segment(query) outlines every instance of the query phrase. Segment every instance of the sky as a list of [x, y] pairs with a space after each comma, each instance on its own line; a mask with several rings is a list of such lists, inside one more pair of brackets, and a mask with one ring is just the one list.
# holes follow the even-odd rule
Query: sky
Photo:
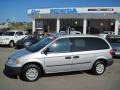
[[33, 20], [27, 15], [27, 11], [30, 7], [32, 9], [47, 8], [55, 8], [70, 7], [120, 7], [120, 0], [0, 0], [0, 23], [3, 22], [5, 22], [8, 18], [10, 22], [11, 21], [26, 21], [28, 22]]

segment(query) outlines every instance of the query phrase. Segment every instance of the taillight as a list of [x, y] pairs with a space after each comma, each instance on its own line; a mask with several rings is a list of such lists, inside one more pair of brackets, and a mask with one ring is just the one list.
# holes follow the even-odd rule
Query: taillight
[[114, 54], [114, 52], [112, 48], [109, 52], [109, 53], [112, 57]]

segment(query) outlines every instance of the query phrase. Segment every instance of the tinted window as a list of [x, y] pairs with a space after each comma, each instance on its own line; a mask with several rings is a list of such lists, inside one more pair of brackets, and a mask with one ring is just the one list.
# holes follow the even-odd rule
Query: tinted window
[[48, 47], [49, 52], [55, 52], [59, 53], [64, 52], [69, 52], [70, 51], [69, 44], [69, 39], [67, 38], [63, 38], [65, 39], [60, 39], [55, 42], [51, 45], [49, 46], [51, 47]]
[[99, 38], [86, 37], [82, 38], [84, 37], [78, 37], [74, 38], [71, 38], [71, 44], [72, 42], [71, 47], [71, 51], [85, 51], [94, 50], [107, 49], [109, 48], [109, 45], [103, 40]]
[[100, 38], [86, 38], [87, 49], [90, 50], [96, 50], [105, 49], [109, 49], [109, 45], [102, 39]]
[[13, 36], [15, 32], [6, 32], [2, 35], [5, 36]]
[[16, 36], [17, 34], [18, 36], [23, 35], [23, 32], [16, 32]]
[[71, 38], [71, 44], [72, 42], [71, 47], [71, 51], [84, 51], [86, 46], [85, 41], [85, 39], [83, 38]]

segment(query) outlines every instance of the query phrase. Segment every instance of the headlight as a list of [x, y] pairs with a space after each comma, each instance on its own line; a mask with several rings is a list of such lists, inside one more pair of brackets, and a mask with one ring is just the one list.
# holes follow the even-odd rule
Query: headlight
[[7, 62], [8, 65], [15, 65], [20, 63], [20, 61], [18, 59], [14, 60], [13, 59], [9, 59]]
[[17, 59], [16, 58], [15, 64], [19, 64], [21, 62]]

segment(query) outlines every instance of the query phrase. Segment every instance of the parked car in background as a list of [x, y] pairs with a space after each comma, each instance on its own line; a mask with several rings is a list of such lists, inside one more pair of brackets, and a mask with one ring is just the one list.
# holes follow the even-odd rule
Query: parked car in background
[[38, 35], [29, 35], [21, 39], [16, 42], [15, 48], [18, 49], [24, 48], [26, 44], [27, 44], [31, 45], [36, 43], [42, 39], [42, 37]]
[[75, 28], [71, 28], [67, 30], [65, 29], [61, 29], [59, 32], [59, 33], [64, 35], [68, 34], [72, 35], [79, 34], [83, 34], [81, 32], [74, 29]]
[[73, 29], [74, 30], [71, 30], [70, 34], [72, 35], [77, 34], [81, 34], [81, 32], [79, 31], [77, 31]]
[[53, 36], [54, 37], [55, 36], [56, 37], [64, 35], [65, 34], [59, 33], [54, 32], [52, 33], [48, 33], [48, 36]]
[[7, 73], [11, 73], [11, 74], [20, 76], [23, 79], [29, 81], [35, 81], [39, 79], [43, 73], [51, 73], [68, 72], [72, 71], [89, 70], [94, 74], [96, 75], [100, 75], [104, 73], [106, 67], [112, 65], [113, 62], [112, 57], [112, 53], [113, 55], [112, 49], [110, 45], [106, 40], [101, 38], [97, 36], [85, 35], [62, 35], [64, 36], [53, 37], [55, 36], [45, 38], [29, 47], [22, 49], [16, 51], [9, 56], [7, 61], [5, 64], [5, 70], [3, 70]]
[[114, 31], [104, 31], [103, 34], [105, 34], [114, 35]]
[[106, 38], [111, 45], [112, 46], [114, 53], [115, 58], [116, 57], [120, 57], [120, 35], [108, 35], [107, 38]]
[[14, 47], [17, 41], [25, 37], [27, 33], [26, 31], [10, 30], [2, 34], [2, 36], [0, 36], [0, 45], [9, 45], [10, 47]]
[[99, 34], [97, 35], [105, 39], [107, 38], [108, 34]]
[[[81, 34], [81, 32], [79, 31], [71, 30], [70, 33], [70, 35]], [[64, 35], [69, 34], [69, 33], [62, 30], [59, 32]]]

